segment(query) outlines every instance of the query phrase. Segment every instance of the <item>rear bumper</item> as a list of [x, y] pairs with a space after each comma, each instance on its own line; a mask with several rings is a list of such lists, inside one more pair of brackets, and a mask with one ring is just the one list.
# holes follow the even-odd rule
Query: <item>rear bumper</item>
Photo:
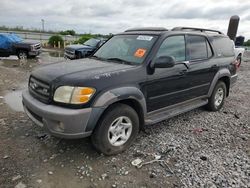
[[36, 124], [44, 128], [48, 132], [53, 135], [58, 137], [71, 139], [74, 138], [82, 138], [91, 135], [92, 131], [85, 131], [87, 127], [90, 116], [93, 108], [77, 109], [70, 109], [57, 106], [53, 105], [44, 104], [39, 101], [31, 96], [28, 91], [24, 91], [22, 95], [24, 109], [29, 118]]
[[235, 84], [238, 78], [238, 75], [236, 74], [232, 76], [231, 75], [230, 82], [230, 87], [233, 87]]

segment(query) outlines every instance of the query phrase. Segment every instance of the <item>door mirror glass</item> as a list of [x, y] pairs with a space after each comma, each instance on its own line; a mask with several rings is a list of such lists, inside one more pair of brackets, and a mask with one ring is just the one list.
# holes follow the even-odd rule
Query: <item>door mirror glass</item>
[[155, 68], [169, 68], [174, 66], [175, 65], [175, 61], [174, 57], [170, 56], [162, 56], [158, 57], [155, 61]]

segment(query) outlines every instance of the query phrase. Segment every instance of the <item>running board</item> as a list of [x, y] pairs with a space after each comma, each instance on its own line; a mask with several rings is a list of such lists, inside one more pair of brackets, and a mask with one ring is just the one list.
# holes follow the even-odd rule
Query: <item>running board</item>
[[160, 122], [167, 119], [178, 115], [189, 111], [194, 109], [205, 105], [208, 103], [208, 99], [206, 99], [202, 98], [204, 99], [199, 99], [193, 100], [175, 105], [170, 106], [166, 108], [155, 111], [148, 114], [145, 120], [145, 123], [146, 125], [153, 124]]

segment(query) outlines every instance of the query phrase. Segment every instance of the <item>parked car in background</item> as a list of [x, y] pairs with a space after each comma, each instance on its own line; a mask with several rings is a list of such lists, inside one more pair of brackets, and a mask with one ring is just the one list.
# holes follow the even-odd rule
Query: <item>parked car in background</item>
[[242, 62], [245, 50], [245, 48], [243, 47], [237, 46], [236, 45], [234, 49], [235, 53], [235, 58], [237, 62], [237, 66], [240, 67], [241, 63]]
[[40, 54], [41, 52], [41, 43], [32, 41], [24, 40], [18, 36], [14, 34], [4, 33], [0, 33], [0, 57], [8, 57], [11, 55], [17, 55], [19, 59], [25, 59], [30, 57], [34, 57]]
[[94, 52], [101, 46], [105, 43], [107, 39], [101, 38], [92, 38], [81, 44], [69, 45], [65, 47], [64, 56], [65, 58], [72, 59], [77, 59], [84, 58], [90, 56]]

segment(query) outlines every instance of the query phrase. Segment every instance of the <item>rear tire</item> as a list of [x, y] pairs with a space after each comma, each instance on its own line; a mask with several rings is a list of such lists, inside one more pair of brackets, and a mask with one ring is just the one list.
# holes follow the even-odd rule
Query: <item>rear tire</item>
[[21, 50], [19, 51], [18, 51], [17, 55], [20, 60], [26, 60], [28, 57], [28, 55], [27, 51]]
[[221, 81], [219, 81], [216, 85], [211, 96], [208, 101], [208, 103], [206, 107], [208, 110], [213, 111], [219, 111], [222, 107], [223, 106], [227, 91], [225, 83]]
[[238, 55], [236, 61], [237, 59], [237, 66], [240, 67], [242, 60], [242, 55], [240, 55], [242, 54]]
[[139, 131], [139, 119], [137, 114], [135, 110], [129, 106], [124, 104], [117, 103], [110, 107], [104, 114], [99, 121], [95, 130], [91, 138], [94, 146], [97, 150], [107, 155], [112, 155], [117, 154], [122, 152], [130, 146], [135, 139]]

